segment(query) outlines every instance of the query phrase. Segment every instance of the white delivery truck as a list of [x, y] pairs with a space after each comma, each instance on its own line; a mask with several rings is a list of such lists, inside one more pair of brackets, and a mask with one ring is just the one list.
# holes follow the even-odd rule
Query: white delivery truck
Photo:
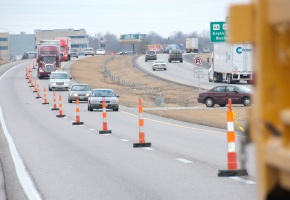
[[228, 84], [243, 81], [247, 81], [247, 83], [252, 83], [253, 79], [254, 68], [253, 55], [253, 48], [252, 44], [248, 43], [237, 43], [233, 44], [229, 43], [214, 43], [214, 50], [212, 53], [212, 64], [209, 70], [209, 81], [220, 82], [226, 81]]
[[193, 38], [189, 37], [191, 38], [186, 38], [186, 53], [192, 53], [190, 52], [197, 53], [198, 53], [198, 38]]

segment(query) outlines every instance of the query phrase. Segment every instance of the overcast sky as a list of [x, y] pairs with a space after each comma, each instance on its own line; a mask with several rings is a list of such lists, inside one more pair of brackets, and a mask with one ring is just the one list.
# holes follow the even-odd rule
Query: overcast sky
[[247, 3], [251, 0], [144, 0], [142, 1], [134, 0], [50, 0], [46, 1], [42, 0], [1, 0], [0, 7], [0, 32], [8, 32], [11, 34], [18, 34], [23, 31], [29, 34], [33, 34], [35, 29], [49, 30], [54, 29], [64, 29], [71, 28], [76, 29], [85, 28], [88, 34], [93, 36], [97, 33], [105, 33], [109, 32], [116, 35], [134, 33], [146, 34], [153, 31], [166, 38], [177, 31], [181, 31], [186, 34], [197, 31], [198, 33], [204, 30], [209, 30], [209, 26], [210, 22], [225, 21], [229, 5], [235, 3]]

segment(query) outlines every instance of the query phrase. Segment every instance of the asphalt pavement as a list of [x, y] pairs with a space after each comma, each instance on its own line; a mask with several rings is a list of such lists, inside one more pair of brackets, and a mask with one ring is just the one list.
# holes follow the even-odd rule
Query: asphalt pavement
[[3, 200], [7, 199], [8, 200], [24, 200], [28, 199], [21, 185], [17, 175], [14, 163], [12, 158], [7, 140], [3, 131], [2, 125], [0, 121], [0, 199]]

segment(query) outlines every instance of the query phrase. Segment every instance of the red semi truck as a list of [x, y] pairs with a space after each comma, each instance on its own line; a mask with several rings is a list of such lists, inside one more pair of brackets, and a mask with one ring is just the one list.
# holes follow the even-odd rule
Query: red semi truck
[[41, 40], [39, 44], [37, 44], [37, 58], [36, 60], [38, 68], [37, 69], [37, 75], [39, 79], [50, 76], [51, 72], [60, 70], [61, 67], [60, 62], [60, 45], [58, 40]]
[[70, 38], [66, 37], [58, 37], [56, 38], [55, 39], [55, 40], [59, 40], [60, 42], [60, 47], [61, 57], [61, 61], [69, 61], [71, 58], [71, 52], [70, 54], [71, 50], [70, 47], [71, 45]]

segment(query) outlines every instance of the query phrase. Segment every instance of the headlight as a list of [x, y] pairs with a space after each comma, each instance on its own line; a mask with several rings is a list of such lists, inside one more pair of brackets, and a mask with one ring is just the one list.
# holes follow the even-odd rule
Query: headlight
[[86, 94], [86, 97], [89, 97], [90, 95], [91, 94]]
[[76, 97], [79, 95], [76, 93], [74, 93], [73, 96]]

